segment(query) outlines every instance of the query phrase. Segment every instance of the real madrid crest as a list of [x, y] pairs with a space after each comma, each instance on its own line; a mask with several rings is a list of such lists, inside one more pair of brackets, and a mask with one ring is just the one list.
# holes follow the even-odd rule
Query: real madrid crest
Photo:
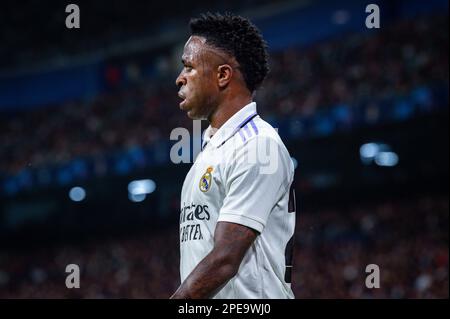
[[199, 186], [199, 187], [202, 192], [207, 192], [210, 188], [212, 184], [212, 175], [213, 167], [211, 166], [209, 166], [206, 171], [202, 176], [200, 179]]

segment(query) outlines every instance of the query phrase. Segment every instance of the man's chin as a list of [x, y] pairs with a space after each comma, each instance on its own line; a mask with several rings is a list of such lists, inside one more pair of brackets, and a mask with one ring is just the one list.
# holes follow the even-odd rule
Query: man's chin
[[201, 116], [197, 116], [199, 115], [197, 114], [192, 110], [188, 110], [190, 111], [187, 111], [187, 115], [190, 119], [195, 120], [201, 120], [202, 118]]
[[197, 119], [197, 117], [195, 113], [192, 108], [191, 108], [185, 104], [180, 104], [180, 109], [185, 112], [186, 112], [187, 116], [191, 119]]
[[195, 112], [190, 108], [186, 106], [180, 106], [181, 110], [186, 112], [187, 116], [191, 119], [196, 119]]
[[193, 115], [191, 110], [187, 111], [186, 113], [189, 118], [194, 120], [195, 118]]
[[180, 109], [183, 111], [185, 111], [188, 117], [193, 120], [202, 120], [206, 119], [205, 117], [198, 114], [199, 113], [195, 111], [195, 109], [185, 103], [180, 103]]

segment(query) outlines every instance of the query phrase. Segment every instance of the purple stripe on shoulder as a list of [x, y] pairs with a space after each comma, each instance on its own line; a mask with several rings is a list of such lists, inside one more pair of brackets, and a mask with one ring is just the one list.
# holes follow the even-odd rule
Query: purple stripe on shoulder
[[244, 135], [240, 129], [239, 132], [239, 133], [244, 143], [246, 140], [246, 139]]
[[252, 136], [252, 134], [249, 128], [248, 124], [244, 126], [244, 128], [249, 138], [250, 137]]
[[256, 126], [253, 120], [251, 120], [250, 123], [252, 126], [257, 136], [259, 133], [258, 128]]
[[249, 116], [243, 121], [241, 123], [239, 126], [239, 127], [243, 127], [241, 126], [245, 123], [251, 118], [257, 115], [257, 113], [255, 113]]

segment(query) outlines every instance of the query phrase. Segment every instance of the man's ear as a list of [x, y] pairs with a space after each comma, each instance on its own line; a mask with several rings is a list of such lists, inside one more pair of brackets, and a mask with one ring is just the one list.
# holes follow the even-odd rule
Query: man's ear
[[231, 66], [227, 64], [223, 64], [223, 65], [218, 66], [217, 72], [217, 76], [218, 84], [220, 88], [225, 88], [231, 80], [231, 79], [233, 75], [233, 70]]

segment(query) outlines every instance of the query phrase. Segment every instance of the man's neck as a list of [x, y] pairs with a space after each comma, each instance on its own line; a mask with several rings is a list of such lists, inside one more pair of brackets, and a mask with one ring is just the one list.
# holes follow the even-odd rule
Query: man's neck
[[247, 105], [252, 102], [252, 96], [235, 96], [237, 97], [226, 99], [217, 107], [215, 112], [212, 114], [210, 119], [208, 119], [212, 128], [218, 129], [229, 119], [240, 110]]

